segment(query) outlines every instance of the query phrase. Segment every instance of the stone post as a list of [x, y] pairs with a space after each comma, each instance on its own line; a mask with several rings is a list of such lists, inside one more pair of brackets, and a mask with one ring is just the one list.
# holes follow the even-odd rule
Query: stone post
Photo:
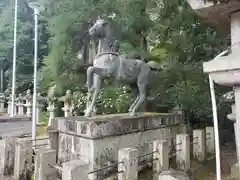
[[15, 146], [16, 138], [12, 137], [4, 137], [3, 140], [0, 140], [0, 174], [8, 175], [12, 175], [14, 172], [14, 162], [15, 150]]
[[40, 124], [41, 112], [41, 111], [44, 106], [45, 101], [46, 103], [46, 98], [42, 97], [40, 92], [39, 94], [38, 92], [37, 97], [36, 112], [36, 116], [37, 124]]
[[26, 101], [25, 108], [26, 106], [27, 110], [26, 115], [29, 117], [33, 116], [32, 115], [32, 99], [31, 90], [28, 89], [27, 92], [26, 97], [25, 95]]
[[48, 126], [51, 126], [52, 124], [53, 119], [54, 121], [55, 115], [55, 108], [56, 110], [55, 105], [54, 103], [49, 103], [48, 107], [47, 108], [48, 112], [49, 110], [49, 119]]
[[28, 171], [32, 171], [32, 142], [30, 138], [18, 138], [16, 141], [15, 157], [14, 168], [14, 177], [17, 179], [22, 178], [27, 179], [26, 174]]
[[4, 94], [1, 94], [0, 97], [0, 113], [5, 113], [4, 102], [5, 104], [5, 98]]
[[185, 172], [189, 170], [190, 168], [190, 138], [188, 134], [178, 134], [176, 137], [176, 160], [178, 169], [185, 171]]
[[11, 115], [11, 106], [12, 102], [11, 104], [11, 98], [9, 96], [9, 99], [7, 103], [8, 105], [7, 110], [7, 114], [10, 115]]
[[214, 131], [214, 127], [206, 127], [206, 152], [210, 154], [214, 154], [215, 152], [215, 144]]
[[122, 172], [118, 174], [118, 180], [138, 180], [138, 153], [137, 149], [129, 148], [123, 148], [125, 149], [120, 149], [118, 153], [118, 161], [119, 163], [118, 168], [118, 172]]
[[21, 93], [20, 93], [17, 99], [17, 104], [16, 104], [18, 108], [18, 116], [24, 116], [24, 101], [23, 103], [24, 99]]
[[194, 130], [193, 133], [193, 154], [194, 158], [195, 158], [199, 161], [201, 162], [205, 160], [206, 156], [206, 150], [205, 141], [206, 143], [205, 138], [206, 140], [205, 135], [205, 131], [203, 130]]
[[56, 151], [56, 155], [58, 158], [59, 143], [59, 131], [58, 131], [51, 127], [48, 127], [47, 132], [47, 133], [49, 137], [50, 144], [50, 148]]
[[36, 120], [37, 124], [40, 124], [41, 112], [41, 108], [42, 110], [43, 106], [44, 105], [37, 103], [36, 108]]
[[69, 161], [62, 164], [63, 170], [62, 175], [62, 179], [65, 180], [88, 180], [88, 164], [80, 160], [72, 160], [74, 161]]
[[[7, 103], [8, 105], [8, 115], [11, 115], [11, 109], [12, 105], [11, 98], [10, 96], [9, 99]], [[14, 102], [14, 115], [16, 115], [16, 102]]]
[[153, 162], [153, 171], [154, 175], [158, 176], [162, 171], [170, 169], [169, 168], [169, 149], [168, 140], [155, 140], [153, 143], [153, 153], [154, 151], [153, 157], [154, 161]]
[[48, 180], [48, 176], [52, 176], [56, 175], [57, 170], [49, 165], [56, 165], [56, 151], [52, 149], [39, 149], [36, 154], [35, 161], [35, 165], [34, 180]]

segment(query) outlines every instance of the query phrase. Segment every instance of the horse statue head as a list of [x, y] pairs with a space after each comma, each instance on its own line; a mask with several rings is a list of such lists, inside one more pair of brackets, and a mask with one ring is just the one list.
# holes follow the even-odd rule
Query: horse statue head
[[108, 25], [108, 22], [103, 19], [98, 19], [94, 24], [89, 30], [88, 32], [90, 36], [94, 36], [98, 38], [105, 38], [107, 36], [106, 31], [106, 25]]

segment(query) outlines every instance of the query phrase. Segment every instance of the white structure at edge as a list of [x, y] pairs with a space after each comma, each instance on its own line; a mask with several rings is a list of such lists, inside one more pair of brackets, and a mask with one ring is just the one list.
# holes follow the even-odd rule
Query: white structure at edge
[[237, 170], [240, 176], [240, 62], [239, 58], [240, 44], [240, 1], [232, 1], [215, 5], [211, 3], [203, 3], [203, 0], [188, 0], [188, 2], [198, 15], [207, 19], [207, 21], [215, 23], [221, 28], [224, 29], [223, 23], [227, 24], [230, 20], [231, 45], [232, 43], [230, 54], [226, 56], [222, 56], [210, 61], [203, 63], [203, 71], [211, 75], [212, 80], [216, 83], [220, 85], [233, 87], [234, 94], [235, 98], [235, 105], [232, 107], [235, 108], [236, 120], [234, 124], [237, 153], [238, 160], [235, 166], [239, 170]]

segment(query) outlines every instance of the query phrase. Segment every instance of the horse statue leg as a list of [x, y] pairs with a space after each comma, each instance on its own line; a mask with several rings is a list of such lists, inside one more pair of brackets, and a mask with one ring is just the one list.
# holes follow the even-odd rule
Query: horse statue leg
[[90, 87], [90, 89], [88, 89], [94, 91], [92, 98], [92, 102], [90, 104], [87, 108], [85, 112], [85, 115], [83, 116], [87, 117], [91, 117], [94, 109], [95, 108], [95, 104], [99, 93], [100, 92], [101, 82], [102, 81], [100, 76], [96, 74], [94, 74], [93, 87]]
[[139, 98], [139, 94], [132, 104], [129, 109], [128, 112], [131, 112], [136, 104], [139, 100], [140, 96]]
[[94, 68], [95, 67], [91, 66], [89, 68], [88, 66], [87, 73], [87, 84], [86, 82], [88, 90], [87, 96], [86, 109], [84, 111], [85, 114], [90, 105], [90, 100], [91, 94], [93, 90], [93, 74]]
[[148, 77], [150, 70], [150, 68], [143, 65], [143, 67], [141, 67], [139, 75], [138, 74], [137, 84], [139, 91], [139, 98], [138, 98], [134, 101], [137, 101], [132, 109], [131, 113], [130, 111], [130, 116], [135, 116], [136, 114], [136, 112], [139, 108], [144, 102], [146, 98], [146, 89], [148, 82]]

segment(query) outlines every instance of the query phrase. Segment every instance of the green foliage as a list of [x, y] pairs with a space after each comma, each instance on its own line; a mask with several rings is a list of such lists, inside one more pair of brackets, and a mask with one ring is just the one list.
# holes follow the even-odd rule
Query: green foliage
[[[110, 83], [105, 85], [103, 89], [101, 89], [100, 95], [97, 102], [96, 106], [97, 106], [98, 113], [105, 114], [119, 113], [123, 112], [127, 112], [130, 105], [130, 102], [134, 100], [132, 99], [135, 98], [131, 92], [130, 88], [127, 86], [121, 86], [113, 85]], [[82, 113], [85, 109], [86, 108], [87, 94], [82, 92], [78, 91], [74, 93], [74, 103], [78, 114]]]
[[[38, 0], [44, 3], [47, 9], [41, 17], [40, 25], [39, 32], [40, 30], [39, 78], [40, 82], [39, 87], [42, 94], [47, 94], [50, 87], [56, 87], [56, 96], [63, 96], [68, 88], [74, 92], [74, 101], [76, 108], [80, 113], [85, 109], [86, 95], [83, 91], [86, 78], [85, 75], [85, 65], [88, 61], [90, 51], [95, 50], [89, 44], [90, 39], [85, 33], [100, 14], [110, 21], [113, 35], [117, 37], [120, 41], [120, 50], [121, 54], [125, 54], [129, 57], [143, 59], [147, 61], [152, 60], [164, 64], [165, 68], [162, 72], [153, 72], [151, 77], [150, 88], [148, 98], [155, 107], [166, 105], [170, 108], [181, 103], [187, 114], [189, 119], [196, 120], [211, 118], [211, 107], [209, 90], [207, 77], [202, 72], [202, 63], [211, 59], [223, 50], [229, 43], [229, 37], [224, 37], [218, 34], [214, 28], [209, 25], [202, 22], [192, 11], [186, 1], [178, 0], [98, 0], [58, 0], [57, 2], [52, 0]], [[27, 1], [25, 0], [20, 2], [19, 30], [18, 35], [18, 61], [17, 68], [18, 74], [17, 78], [20, 89], [25, 89], [31, 87], [33, 64], [33, 23], [32, 12], [26, 5]], [[97, 104], [98, 109], [101, 114], [123, 112], [127, 112], [129, 106], [136, 96], [136, 92], [132, 91], [126, 86], [118, 86], [110, 81], [106, 81], [100, 94]], [[12, 23], [13, 21], [13, 1], [5, 1], [0, 6], [0, 50], [1, 56], [5, 57], [9, 76], [7, 78], [11, 80], [12, 43], [13, 33]], [[225, 88], [218, 88], [217, 97], [221, 95]], [[78, 58], [79, 53], [83, 55]]]
[[[20, 92], [32, 87], [33, 75], [32, 77], [33, 71], [33, 57], [34, 39], [33, 41], [34, 36], [33, 29], [34, 27], [33, 14], [32, 10], [28, 7], [27, 0], [23, 0], [18, 3], [18, 11], [17, 34], [17, 58], [16, 71], [17, 77], [16, 81], [17, 91], [21, 91]], [[1, 5], [0, 12], [0, 50], [1, 54], [0, 55], [4, 60], [4, 70], [6, 71], [5, 76], [9, 85], [11, 82], [12, 70], [13, 48], [13, 33], [14, 11], [14, 6], [15, 0], [11, 0], [9, 1], [3, 1]], [[40, 19], [41, 26], [39, 28], [40, 33], [39, 36], [39, 60], [38, 67], [41, 68], [42, 64], [41, 60], [42, 60], [44, 55], [48, 52], [48, 46], [46, 45], [49, 35], [45, 26], [44, 22]]]

